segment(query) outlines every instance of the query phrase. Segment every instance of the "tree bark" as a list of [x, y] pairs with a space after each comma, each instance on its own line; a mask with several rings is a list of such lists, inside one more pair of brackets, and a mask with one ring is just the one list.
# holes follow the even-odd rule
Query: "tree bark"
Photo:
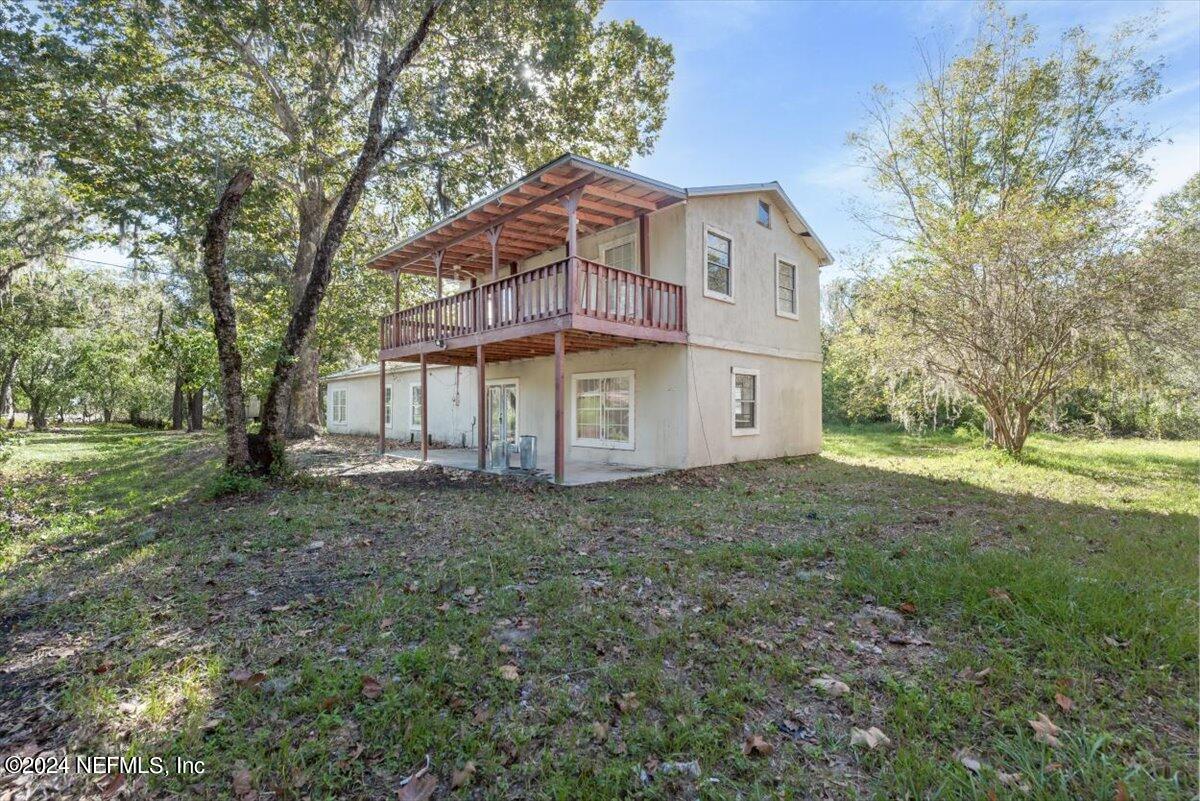
[[18, 357], [14, 355], [8, 359], [2, 378], [0, 376], [0, 417], [9, 416], [14, 410], [12, 391], [14, 376]]
[[188, 399], [188, 432], [203, 430], [203, 389], [198, 389], [191, 393]]
[[367, 122], [367, 131], [354, 167], [341, 191], [319, 242], [310, 276], [292, 314], [280, 347], [263, 407], [260, 432], [251, 441], [252, 455], [259, 469], [270, 470], [283, 461], [286, 425], [284, 400], [290, 396], [300, 349], [313, 334], [317, 313], [331, 277], [332, 264], [354, 211], [361, 199], [366, 183], [383, 157], [407, 130], [399, 126], [384, 135], [383, 124], [400, 73], [408, 66], [426, 38], [434, 17], [444, 0], [433, 0], [407, 43], [394, 59], [389, 61], [385, 50], [380, 56], [374, 96]]
[[250, 466], [250, 457], [241, 374], [242, 360], [237, 341], [236, 315], [226, 265], [225, 254], [229, 231], [235, 214], [253, 179], [253, 172], [244, 168], [238, 171], [229, 182], [208, 221], [204, 237], [203, 264], [209, 287], [209, 297], [214, 319], [214, 333], [216, 338], [222, 381], [222, 397], [225, 411], [227, 448], [226, 465], [228, 469], [243, 470]]
[[176, 373], [172, 400], [171, 425], [172, 430], [182, 430], [184, 422], [184, 398], [182, 374], [178, 370]]
[[[315, 345], [315, 331], [301, 343], [296, 356], [296, 362], [285, 415], [285, 435], [290, 438], [308, 438], [319, 434], [321, 430], [319, 403], [319, 354]], [[311, 177], [304, 182], [310, 191], [298, 201], [299, 241], [293, 268], [290, 311], [294, 314], [301, 302], [310, 277], [324, 226], [329, 215], [330, 203], [325, 197], [323, 186], [318, 178]]]
[[110, 423], [112, 419], [112, 408], [103, 408], [102, 411], [103, 419], [102, 417], [104, 423]]

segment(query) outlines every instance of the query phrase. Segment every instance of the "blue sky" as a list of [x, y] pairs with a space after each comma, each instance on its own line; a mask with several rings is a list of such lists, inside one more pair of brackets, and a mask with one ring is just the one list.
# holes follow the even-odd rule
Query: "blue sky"
[[[677, 61], [667, 120], [653, 154], [635, 159], [631, 166], [637, 172], [682, 186], [779, 180], [814, 229], [833, 252], [868, 244], [871, 237], [847, 214], [846, 203], [863, 191], [863, 176], [843, 141], [862, 121], [865, 100], [876, 83], [900, 90], [912, 85], [919, 69], [917, 43], [939, 43], [950, 51], [972, 37], [978, 6], [967, 2], [717, 2], [713, 0], [610, 0], [602, 15], [609, 18], [631, 18], [673, 45]], [[1096, 37], [1103, 37], [1125, 19], [1158, 14], [1158, 35], [1148, 55], [1165, 58], [1164, 96], [1142, 111], [1146, 120], [1165, 140], [1151, 152], [1156, 176], [1147, 199], [1178, 187], [1200, 167], [1200, 2], [1141, 3], [1045, 2], [1010, 3], [1010, 11], [1025, 13], [1038, 28], [1043, 45], [1055, 42], [1063, 31], [1079, 24]], [[825, 280], [839, 275], [838, 264], [822, 272]]]

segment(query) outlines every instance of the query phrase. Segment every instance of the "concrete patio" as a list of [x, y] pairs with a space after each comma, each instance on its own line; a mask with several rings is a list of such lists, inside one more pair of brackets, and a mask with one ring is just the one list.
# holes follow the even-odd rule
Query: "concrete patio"
[[[478, 452], [473, 448], [438, 448], [429, 450], [427, 464], [440, 466], [445, 468], [553, 482], [554, 452], [539, 451], [538, 470], [532, 474], [517, 470], [508, 471], [489, 469], [481, 471], [477, 468]], [[667, 468], [642, 467], [608, 464], [568, 459], [565, 465], [565, 475], [564, 486], [577, 486], [636, 478], [664, 473]], [[416, 449], [389, 450], [385, 455], [413, 462], [421, 463], [420, 451]], [[511, 462], [516, 465], [518, 460], [515, 454]]]

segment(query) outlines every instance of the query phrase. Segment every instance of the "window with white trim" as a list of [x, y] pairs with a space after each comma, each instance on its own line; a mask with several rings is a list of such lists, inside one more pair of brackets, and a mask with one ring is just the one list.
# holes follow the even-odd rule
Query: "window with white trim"
[[421, 397], [421, 387], [419, 383], [410, 385], [410, 429], [420, 430], [421, 425], [422, 416]]
[[730, 236], [710, 226], [705, 226], [705, 284], [704, 294], [709, 297], [732, 301], [733, 296], [733, 282], [732, 241]]
[[619, 371], [607, 373], [576, 374], [572, 376], [572, 432], [574, 445], [632, 450], [634, 446], [634, 371]]
[[633, 236], [628, 236], [600, 246], [600, 261], [609, 266], [630, 271], [636, 271], [635, 254], [635, 245]]
[[733, 368], [731, 373], [732, 413], [732, 434], [737, 435], [757, 434], [759, 430], [759, 416], [760, 412], [759, 399], [759, 371], [741, 368]]
[[392, 388], [388, 385], [385, 389], [385, 399], [384, 408], [385, 426], [390, 427], [392, 423]]
[[346, 389], [331, 389], [331, 419], [333, 423], [346, 423]]
[[797, 268], [795, 264], [776, 258], [777, 314], [798, 320], [798, 309], [796, 292], [797, 278]]
[[771, 223], [770, 214], [771, 210], [769, 204], [761, 200], [758, 203], [757, 222], [764, 227], [771, 228]]

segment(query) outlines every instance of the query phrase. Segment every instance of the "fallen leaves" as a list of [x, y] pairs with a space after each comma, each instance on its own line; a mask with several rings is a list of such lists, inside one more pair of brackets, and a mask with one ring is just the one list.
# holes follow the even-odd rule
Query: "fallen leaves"
[[1008, 592], [1002, 588], [998, 587], [992, 587], [987, 590], [989, 597], [1004, 603], [1012, 603], [1012, 599]]
[[851, 728], [851, 746], [866, 746], [870, 751], [880, 747], [885, 747], [891, 744], [891, 739], [875, 726], [865, 730], [857, 728]]
[[983, 684], [988, 675], [992, 672], [992, 667], [987, 667], [977, 671], [970, 667], [966, 667], [956, 674], [956, 678], [964, 682], [979, 685]]
[[252, 671], [244, 669], [240, 669], [231, 672], [229, 676], [237, 685], [244, 688], [255, 687], [263, 682], [266, 678], [266, 674], [261, 671]]
[[755, 734], [746, 738], [742, 747], [742, 753], [747, 756], [756, 757], [769, 757], [774, 751], [774, 746], [768, 742], [760, 735]]
[[909, 601], [905, 601], [898, 605], [897, 610], [905, 615], [915, 615], [917, 612], [917, 608], [915, 604]]
[[1064, 713], [1070, 713], [1074, 707], [1075, 703], [1070, 697], [1059, 692], [1054, 695], [1055, 702]]
[[372, 676], [364, 674], [361, 678], [361, 691], [363, 696], [369, 700], [377, 699], [382, 693], [383, 687], [379, 680]]
[[832, 697], [839, 697], [849, 691], [849, 686], [845, 683], [826, 674], [818, 678], [815, 678], [809, 681], [810, 686], [817, 688]]
[[257, 793], [253, 790], [253, 781], [252, 776], [249, 770], [243, 768], [234, 772], [232, 776], [232, 789], [234, 797], [240, 801], [252, 801], [257, 797]]
[[1029, 724], [1034, 731], [1034, 740], [1045, 744], [1051, 747], [1059, 747], [1061, 743], [1057, 736], [1061, 733], [1061, 729], [1057, 726], [1043, 713], [1039, 712], [1037, 719], [1028, 720]]
[[518, 667], [514, 664], [505, 664], [499, 670], [499, 676], [506, 681], [515, 682], [520, 680], [520, 672]]
[[614, 696], [614, 703], [617, 708], [622, 714], [636, 710], [640, 707], [640, 701], [638, 700], [636, 692], [626, 692], [618, 696]]
[[425, 772], [409, 780], [400, 790], [398, 794], [398, 801], [426, 801], [431, 798], [437, 786], [437, 779]]
[[452, 771], [451, 782], [451, 789], [458, 789], [466, 786], [471, 783], [476, 771], [476, 766], [473, 761], [468, 761], [461, 769]]
[[600, 721], [595, 721], [592, 725], [592, 739], [597, 743], [603, 743], [608, 739], [610, 728], [608, 724]]

